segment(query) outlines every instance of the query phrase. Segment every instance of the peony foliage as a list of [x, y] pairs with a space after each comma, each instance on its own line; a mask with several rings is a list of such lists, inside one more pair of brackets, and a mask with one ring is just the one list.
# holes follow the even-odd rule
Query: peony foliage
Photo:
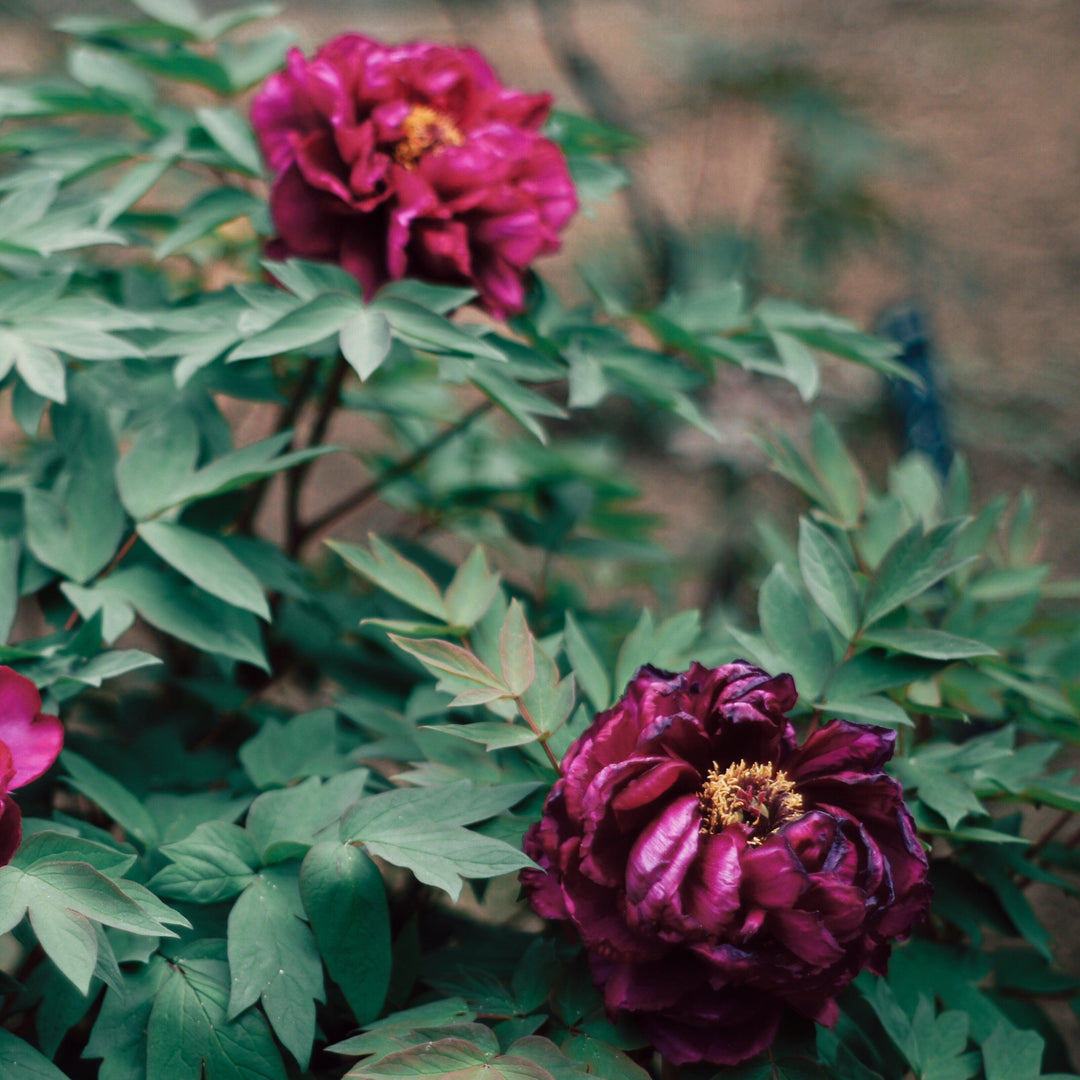
[[[629, 291], [550, 259], [572, 236], [574, 210], [619, 191], [632, 138], [510, 81], [475, 50], [431, 42], [384, 43], [357, 32], [301, 49], [265, 3], [204, 15], [193, 3], [140, 0], [121, 14], [83, 11], [57, 23], [67, 67], [0, 86], [0, 391], [8, 418], [0, 478], [0, 1076], [5, 1080], [325, 1080], [378, 1078], [688, 1080], [1034, 1080], [1072, 1075], [1061, 1007], [1080, 992], [1044, 917], [1077, 893], [1080, 790], [1067, 763], [1080, 741], [1080, 631], [1075, 588], [1038, 561], [1037, 509], [1029, 495], [977, 501], [962, 459], [943, 477], [915, 453], [871, 477], [812, 399], [837, 364], [916, 382], [890, 345], [841, 318], [736, 280], [699, 275]], [[783, 525], [759, 513], [754, 551], [732, 602], [680, 611], [672, 597], [705, 572], [674, 561], [638, 504], [632, 452], [644, 444], [679, 477], [678, 439], [717, 436], [733, 374], [784, 400], [799, 420], [761, 442], [800, 519]]]

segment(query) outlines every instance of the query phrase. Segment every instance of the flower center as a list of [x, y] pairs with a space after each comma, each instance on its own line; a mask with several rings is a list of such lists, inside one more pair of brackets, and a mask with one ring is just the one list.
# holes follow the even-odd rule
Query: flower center
[[760, 845], [766, 835], [803, 814], [803, 798], [794, 791], [795, 785], [783, 771], [776, 771], [773, 765], [766, 763], [747, 764], [743, 759], [721, 772], [715, 764], [708, 774], [699, 794], [702, 816], [701, 833], [715, 833], [732, 824], [747, 824], [751, 829], [750, 846]]
[[464, 141], [463, 135], [448, 116], [428, 106], [417, 105], [412, 107], [402, 123], [402, 137], [393, 147], [393, 157], [397, 163], [407, 169], [414, 169], [423, 155], [430, 151], [437, 152], [447, 146], [461, 146]]

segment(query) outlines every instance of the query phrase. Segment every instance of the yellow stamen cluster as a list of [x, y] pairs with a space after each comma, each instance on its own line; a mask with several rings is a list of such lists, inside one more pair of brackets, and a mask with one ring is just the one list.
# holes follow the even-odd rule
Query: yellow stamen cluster
[[403, 136], [394, 146], [393, 154], [395, 162], [407, 169], [414, 169], [422, 156], [429, 151], [437, 152], [447, 145], [458, 146], [463, 144], [464, 137], [448, 116], [428, 106], [417, 105], [412, 107], [402, 123]]
[[702, 816], [701, 833], [716, 833], [728, 826], [742, 823], [750, 826], [753, 832], [748, 844], [755, 846], [760, 844], [766, 835], [803, 813], [803, 797], [795, 792], [795, 785], [782, 770], [778, 772], [772, 764], [760, 763], [747, 764], [744, 759], [721, 771], [714, 763], [699, 794]]

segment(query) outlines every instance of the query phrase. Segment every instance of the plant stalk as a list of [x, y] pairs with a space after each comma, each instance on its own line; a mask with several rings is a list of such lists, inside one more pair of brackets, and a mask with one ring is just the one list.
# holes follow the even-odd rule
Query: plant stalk
[[475, 406], [453, 424], [359, 489], [335, 503], [308, 522], [299, 527], [296, 538], [296, 550], [372, 500], [388, 485], [406, 475], [454, 437], [464, 431], [493, 408], [493, 402], [488, 399]]

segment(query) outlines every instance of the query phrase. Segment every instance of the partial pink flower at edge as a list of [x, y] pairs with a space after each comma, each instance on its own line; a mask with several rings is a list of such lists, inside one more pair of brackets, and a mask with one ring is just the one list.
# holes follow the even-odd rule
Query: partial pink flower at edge
[[62, 749], [64, 736], [63, 727], [58, 717], [42, 714], [40, 694], [32, 681], [7, 667], [0, 666], [0, 866], [9, 862], [21, 842], [21, 810], [8, 793], [37, 779], [51, 767]]
[[477, 51], [422, 42], [390, 47], [354, 33], [331, 40], [310, 59], [293, 49], [282, 72], [270, 78], [252, 103], [251, 119], [273, 180], [269, 205], [278, 236], [270, 245], [270, 254], [337, 262], [359, 281], [368, 297], [387, 281], [409, 276], [432, 282], [475, 287], [486, 310], [501, 318], [521, 312], [525, 303], [525, 277], [533, 260], [560, 249], [559, 233], [577, 210], [576, 193], [560, 148], [538, 132], [550, 109], [550, 96], [505, 88]]

